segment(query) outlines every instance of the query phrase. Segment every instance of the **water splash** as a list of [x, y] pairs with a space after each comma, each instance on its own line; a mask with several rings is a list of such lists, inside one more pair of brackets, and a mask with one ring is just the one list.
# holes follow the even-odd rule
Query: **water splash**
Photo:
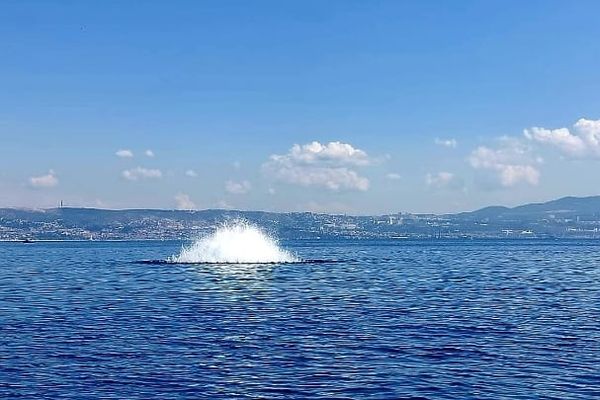
[[301, 261], [291, 253], [279, 247], [277, 240], [259, 228], [245, 221], [236, 221], [221, 226], [213, 233], [194, 242], [191, 246], [182, 248], [180, 254], [170, 258], [168, 262], [181, 263], [219, 263], [228, 264], [289, 263]]

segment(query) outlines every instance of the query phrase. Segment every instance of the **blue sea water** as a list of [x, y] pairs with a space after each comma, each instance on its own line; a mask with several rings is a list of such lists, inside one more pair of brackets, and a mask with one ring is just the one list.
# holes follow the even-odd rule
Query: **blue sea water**
[[0, 243], [0, 399], [486, 399], [600, 399], [600, 243], [595, 241], [289, 241], [283, 245], [306, 259], [337, 259], [337, 263], [236, 266], [143, 264], [136, 261], [165, 258], [178, 252], [181, 242]]

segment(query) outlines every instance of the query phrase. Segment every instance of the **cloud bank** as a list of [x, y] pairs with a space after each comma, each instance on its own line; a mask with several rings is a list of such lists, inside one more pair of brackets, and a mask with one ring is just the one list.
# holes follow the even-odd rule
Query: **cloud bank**
[[524, 130], [524, 136], [528, 139], [535, 142], [554, 147], [568, 157], [575, 158], [582, 158], [587, 157], [600, 158], [600, 120], [590, 120], [581, 118], [573, 126], [572, 131], [567, 128], [549, 129], [538, 127], [534, 127]]
[[332, 191], [351, 190], [366, 191], [369, 187], [369, 180], [361, 175], [353, 168], [370, 165], [371, 161], [366, 152], [351, 145], [337, 141], [324, 144], [314, 141], [303, 145], [294, 144], [287, 154], [270, 156], [269, 161], [262, 165], [265, 173], [274, 179], [291, 184], [303, 186], [313, 186], [322, 187]]
[[239, 182], [228, 180], [225, 184], [225, 189], [228, 193], [233, 194], [244, 194], [248, 193], [251, 189], [251, 187], [252, 187], [250, 182], [246, 180]]
[[453, 173], [444, 171], [434, 174], [428, 173], [425, 178], [425, 181], [428, 186], [440, 189], [447, 188], [455, 188], [459, 186], [458, 181]]
[[503, 187], [511, 187], [521, 183], [532, 185], [538, 185], [541, 172], [534, 166], [535, 162], [530, 153], [530, 149], [517, 140], [510, 138], [502, 138], [500, 147], [496, 148], [491, 148], [484, 146], [480, 146], [471, 153], [468, 160], [473, 169], [486, 170], [494, 173]]
[[59, 181], [55, 174], [54, 170], [49, 170], [48, 174], [40, 176], [34, 177], [30, 177], [29, 180], [30, 185], [35, 188], [49, 188], [54, 187], [58, 185]]

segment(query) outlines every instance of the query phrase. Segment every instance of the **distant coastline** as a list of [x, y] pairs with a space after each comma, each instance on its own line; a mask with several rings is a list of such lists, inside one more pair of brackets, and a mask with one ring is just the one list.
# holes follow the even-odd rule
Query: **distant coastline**
[[0, 241], [21, 241], [27, 239], [38, 241], [80, 241], [99, 240], [121, 241], [140, 240], [188, 240], [211, 231], [226, 220], [243, 219], [271, 230], [283, 239], [350, 238], [398, 238], [409, 239], [444, 238], [448, 239], [469, 238], [477, 239], [490, 238], [580, 238], [593, 239], [600, 238], [600, 196], [587, 197], [567, 197], [543, 203], [528, 204], [512, 208], [496, 206], [483, 208], [479, 210], [454, 214], [426, 214], [400, 213], [371, 216], [358, 216], [304, 212], [280, 213], [263, 211], [213, 210], [183, 210], [137, 209], [111, 210], [88, 208], [58, 208], [39, 210], [12, 208], [0, 208]]

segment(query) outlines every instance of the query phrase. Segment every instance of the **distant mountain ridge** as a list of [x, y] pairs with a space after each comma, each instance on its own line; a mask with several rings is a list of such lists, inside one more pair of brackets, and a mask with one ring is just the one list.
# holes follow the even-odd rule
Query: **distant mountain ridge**
[[118, 210], [68, 207], [37, 210], [10, 208], [0, 209], [0, 240], [46, 239], [59, 240], [81, 240], [100, 239], [104, 240], [159, 239], [189, 239], [213, 230], [216, 226], [229, 220], [243, 219], [263, 227], [283, 239], [309, 239], [333, 237], [368, 238], [507, 238], [600, 238], [600, 196], [584, 197], [566, 197], [546, 202], [527, 204], [515, 207], [492, 206], [473, 211], [453, 214], [423, 214], [399, 213], [374, 216], [359, 216], [298, 212], [286, 213], [211, 209], [205, 210], [127, 209]]
[[600, 196], [576, 197], [572, 196], [568, 196], [559, 199], [538, 203], [531, 203], [510, 208], [502, 206], [492, 206], [483, 208], [475, 211], [456, 214], [460, 216], [486, 218], [529, 217], [538, 217], [541, 215], [561, 215], [559, 216], [574, 215], [584, 217], [594, 216], [600, 214]]
[[[31, 212], [45, 214], [49, 217], [58, 214], [71, 217], [85, 217], [95, 213], [100, 213], [107, 217], [112, 216], [116, 218], [128, 217], [133, 218], [148, 214], [159, 215], [178, 215], [201, 214], [212, 217], [219, 216], [239, 216], [247, 214], [258, 215], [281, 214], [326, 214], [328, 213], [296, 212], [254, 211], [223, 209], [183, 210], [173, 209], [143, 208], [117, 209], [111, 209], [80, 207], [70, 207], [39, 209], [33, 209], [9, 207], [0, 209], [0, 216], [6, 215], [21, 216], [31, 215]], [[489, 206], [472, 211], [441, 214], [446, 216], [483, 217], [487, 218], [505, 216], [514, 216], [528, 214], [554, 213], [558, 214], [575, 213], [583, 215], [600, 213], [600, 195], [583, 197], [568, 196], [550, 201], [535, 203], [529, 203], [515, 207], [497, 206]], [[423, 213], [413, 213], [417, 215], [426, 215]], [[332, 216], [341, 214], [328, 214]]]

